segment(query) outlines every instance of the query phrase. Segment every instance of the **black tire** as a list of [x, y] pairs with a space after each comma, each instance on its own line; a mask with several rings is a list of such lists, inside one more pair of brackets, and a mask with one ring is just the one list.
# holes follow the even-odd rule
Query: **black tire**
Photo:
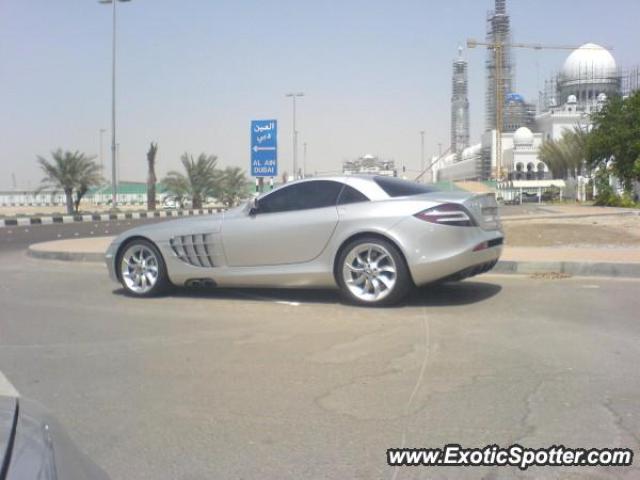
[[[115, 266], [118, 277], [127, 295], [134, 297], [150, 297], [159, 296], [166, 293], [172, 285], [168, 277], [166, 265], [162, 255], [154, 243], [148, 240], [140, 238], [136, 238], [125, 243], [119, 250]], [[127, 282], [123, 275], [123, 259], [126, 253], [138, 247], [153, 254], [157, 262], [157, 277], [152, 287], [143, 291], [135, 291]]]
[[[358, 305], [376, 307], [394, 305], [404, 299], [414, 286], [411, 276], [403, 256], [397, 247], [391, 242], [385, 239], [375, 236], [364, 236], [355, 239], [344, 245], [341, 249], [335, 264], [335, 277], [343, 297], [347, 302]], [[346, 283], [344, 276], [343, 269], [348, 255], [355, 249], [360, 246], [365, 246], [365, 244], [378, 245], [388, 252], [389, 255], [393, 260], [396, 272], [395, 283], [388, 293], [382, 298], [378, 300], [371, 299], [367, 301], [353, 293]]]

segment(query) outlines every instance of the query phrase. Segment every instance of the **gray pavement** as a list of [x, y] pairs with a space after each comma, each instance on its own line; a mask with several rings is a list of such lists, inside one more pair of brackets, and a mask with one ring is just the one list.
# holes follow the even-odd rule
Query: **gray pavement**
[[22, 394], [43, 403], [67, 426], [73, 438], [115, 479], [392, 478], [537, 478], [639, 479], [638, 462], [633, 468], [536, 468], [523, 472], [514, 469], [390, 468], [385, 465], [387, 447], [437, 447], [453, 442], [468, 446], [520, 443], [526, 446], [564, 445], [578, 447], [632, 447], [637, 453], [640, 446], [640, 378], [636, 372], [640, 361], [639, 282], [634, 280], [570, 279], [548, 280], [514, 276], [486, 275], [465, 282], [421, 289], [398, 308], [368, 309], [342, 305], [333, 291], [235, 290], [177, 291], [165, 298], [142, 300], [125, 297], [100, 265], [36, 260], [16, 251], [0, 253], [0, 368]]

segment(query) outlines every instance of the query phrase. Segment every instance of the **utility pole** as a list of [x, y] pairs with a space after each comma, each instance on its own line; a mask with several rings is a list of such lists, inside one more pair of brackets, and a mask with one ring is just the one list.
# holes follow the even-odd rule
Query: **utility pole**
[[300, 92], [296, 93], [293, 92], [285, 94], [284, 96], [292, 98], [293, 116], [293, 179], [296, 180], [298, 173], [297, 150], [297, 142], [298, 132], [296, 128], [296, 98], [304, 96], [304, 92]]
[[116, 48], [117, 44], [116, 39], [116, 21], [117, 17], [116, 12], [116, 7], [118, 2], [127, 2], [131, 0], [99, 0], [99, 3], [104, 4], [112, 4], [112, 113], [111, 138], [112, 168], [112, 209], [117, 207], [117, 187], [116, 154], [117, 156], [116, 148]]
[[105, 172], [104, 171], [104, 157], [103, 140], [103, 136], [106, 131], [106, 129], [102, 128], [99, 130], [100, 138], [100, 153], [99, 151], [100, 157], [100, 163], [101, 171]]
[[303, 145], [303, 178], [306, 178], [306, 174], [307, 156], [307, 142], [304, 142]]
[[420, 133], [421, 140], [420, 147], [420, 171], [423, 172], [425, 168], [424, 143], [424, 138], [425, 132], [426, 131], [422, 130], [418, 133]]

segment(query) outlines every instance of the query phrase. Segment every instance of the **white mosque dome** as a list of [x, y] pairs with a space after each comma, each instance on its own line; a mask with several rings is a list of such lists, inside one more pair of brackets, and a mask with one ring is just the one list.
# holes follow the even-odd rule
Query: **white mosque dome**
[[521, 127], [516, 130], [513, 136], [514, 145], [519, 146], [531, 146], [534, 140], [534, 136], [530, 129], [526, 127]]
[[569, 95], [567, 99], [567, 103], [571, 104], [575, 104], [577, 103], [577, 99], [576, 95], [572, 94], [570, 95]]
[[617, 71], [617, 66], [614, 58], [610, 52], [602, 46], [592, 43], [586, 43], [571, 53], [565, 61], [562, 70], [562, 75], [565, 81], [593, 79], [607, 79], [615, 76]]

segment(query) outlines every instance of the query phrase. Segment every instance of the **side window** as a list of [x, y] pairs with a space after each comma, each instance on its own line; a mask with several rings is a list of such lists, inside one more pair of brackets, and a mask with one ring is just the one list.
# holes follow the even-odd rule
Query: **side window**
[[348, 204], [352, 203], [365, 202], [369, 201], [369, 198], [359, 191], [352, 187], [345, 185], [338, 199], [338, 204], [341, 205]]
[[337, 182], [325, 180], [315, 180], [301, 183], [282, 188], [266, 196], [260, 200], [260, 213], [270, 213], [328, 207], [336, 205], [338, 196], [343, 184]]

